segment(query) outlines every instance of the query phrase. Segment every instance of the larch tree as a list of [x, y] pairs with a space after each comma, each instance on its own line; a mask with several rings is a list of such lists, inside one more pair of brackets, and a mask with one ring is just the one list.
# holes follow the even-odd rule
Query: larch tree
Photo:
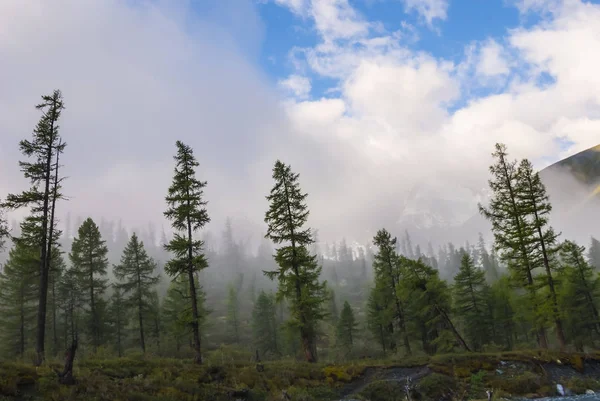
[[137, 320], [139, 333], [139, 343], [143, 353], [146, 351], [146, 345], [144, 327], [144, 317], [149, 309], [154, 288], [159, 280], [159, 276], [154, 274], [157, 266], [155, 261], [149, 256], [143, 244], [134, 232], [131, 237], [122, 254], [120, 264], [115, 266], [113, 270], [115, 276], [119, 281], [118, 285], [121, 290], [126, 304], [130, 310], [134, 310], [137, 316]]
[[[378, 287], [382, 289], [387, 288], [389, 295], [393, 300], [395, 309], [395, 318], [398, 330], [403, 340], [406, 354], [411, 355], [411, 348], [406, 323], [405, 311], [398, 290], [399, 288], [401, 275], [399, 263], [399, 256], [396, 251], [396, 247], [397, 239], [391, 237], [391, 235], [387, 230], [383, 229], [378, 231], [372, 243], [379, 249], [373, 261], [373, 267], [375, 274], [375, 281], [381, 281], [382, 285]], [[408, 232], [406, 233], [407, 243], [410, 244]], [[412, 249], [409, 253], [413, 254]]]
[[346, 300], [343, 305], [339, 320], [337, 324], [337, 328], [336, 335], [337, 345], [345, 349], [350, 350], [353, 346], [356, 335], [358, 328], [358, 324], [354, 315], [352, 308]]
[[19, 194], [9, 194], [2, 206], [10, 210], [26, 207], [30, 207], [31, 211], [30, 222], [36, 225], [38, 233], [34, 236], [38, 239], [37, 245], [40, 249], [37, 324], [36, 335], [36, 366], [41, 365], [45, 358], [45, 341], [47, 314], [47, 299], [48, 295], [51, 255], [57, 236], [54, 230], [56, 200], [64, 198], [60, 192], [60, 185], [63, 179], [59, 175], [59, 158], [66, 145], [62, 140], [59, 134], [59, 126], [58, 122], [64, 108], [62, 93], [56, 89], [52, 94], [42, 96], [42, 102], [35, 107], [41, 111], [42, 115], [33, 132], [32, 139], [20, 141], [19, 146], [21, 153], [33, 161], [19, 161], [20, 168], [24, 175], [31, 182], [31, 188]]
[[492, 197], [487, 208], [479, 204], [480, 213], [492, 222], [492, 229], [497, 249], [501, 252], [500, 256], [507, 265], [514, 281], [518, 286], [526, 290], [533, 315], [533, 326], [535, 327], [538, 344], [543, 348], [548, 347], [545, 329], [543, 323], [539, 321], [540, 302], [534, 278], [536, 265], [532, 259], [532, 254], [535, 250], [536, 242], [536, 231], [534, 226], [528, 219], [519, 200], [517, 162], [509, 160], [505, 144], [496, 144], [496, 150], [492, 155], [496, 160], [495, 164], [490, 166], [491, 179], [489, 185], [492, 192]]
[[550, 306], [552, 318], [554, 322], [557, 337], [561, 349], [565, 348], [566, 342], [559, 310], [555, 280], [552, 275], [552, 270], [557, 267], [556, 257], [559, 250], [557, 239], [559, 235], [549, 224], [549, 217], [552, 207], [544, 185], [538, 173], [534, 171], [533, 165], [525, 158], [519, 165], [517, 173], [517, 199], [524, 214], [529, 217], [535, 231], [535, 245], [530, 255], [533, 264], [543, 266], [550, 295]]
[[63, 257], [63, 253], [56, 245], [51, 255], [49, 281], [49, 298], [50, 314], [48, 317], [52, 331], [52, 352], [53, 356], [58, 355], [60, 347], [59, 344], [60, 340], [59, 331], [59, 317], [60, 297], [58, 293], [58, 287], [65, 269], [66, 267]]
[[319, 283], [321, 268], [317, 262], [317, 256], [310, 254], [308, 247], [313, 243], [313, 238], [310, 228], [305, 228], [309, 212], [306, 202], [307, 194], [301, 191], [298, 179], [300, 175], [292, 172], [291, 167], [278, 160], [275, 164], [273, 170], [273, 177], [275, 184], [267, 198], [271, 205], [265, 216], [265, 222], [269, 226], [265, 237], [270, 239], [277, 244], [283, 244], [276, 251], [275, 260], [279, 267], [277, 270], [265, 272], [268, 277], [272, 279], [278, 278], [278, 297], [289, 299], [292, 318], [289, 323], [299, 330], [304, 356], [308, 362], [317, 362], [316, 345], [317, 325], [324, 317], [323, 305], [327, 298], [326, 289], [326, 283]]
[[562, 284], [562, 304], [564, 308], [563, 314], [566, 320], [570, 336], [577, 348], [583, 352], [583, 344], [592, 344], [594, 339], [597, 339], [600, 334], [600, 317], [597, 306], [600, 295], [600, 279], [584, 257], [585, 248], [571, 241], [565, 241], [562, 245], [560, 251], [560, 258], [563, 265]]
[[267, 294], [262, 290], [258, 297], [252, 313], [252, 324], [254, 343], [258, 350], [261, 356], [269, 353], [276, 355], [280, 353], [278, 343], [278, 326], [276, 316], [275, 300], [273, 296]]
[[389, 344], [393, 344], [390, 348], [394, 349], [395, 345], [393, 339], [393, 324], [395, 312], [394, 313], [393, 301], [389, 296], [389, 292], [384, 288], [379, 288], [382, 284], [378, 281], [371, 290], [367, 302], [367, 326], [371, 332], [373, 337], [380, 345], [385, 356]]
[[476, 267], [472, 258], [468, 253], [464, 253], [459, 273], [454, 278], [454, 302], [455, 310], [462, 319], [464, 323], [464, 327], [467, 339], [469, 340], [475, 351], [480, 351], [483, 345], [489, 341], [491, 334], [491, 329], [490, 315], [487, 303], [487, 289], [484, 271]]
[[78, 286], [81, 290], [81, 294], [86, 304], [86, 326], [94, 352], [101, 345], [104, 323], [101, 318], [103, 314], [103, 296], [107, 287], [107, 279], [103, 278], [107, 273], [108, 261], [107, 257], [108, 249], [105, 242], [102, 238], [98, 227], [91, 218], [87, 218], [79, 228], [77, 235], [74, 239], [69, 257], [78, 280]]
[[192, 148], [180, 141], [176, 141], [177, 153], [174, 157], [176, 163], [172, 185], [168, 189], [166, 200], [168, 208], [164, 215], [170, 221], [175, 232], [173, 237], [165, 247], [173, 256], [165, 266], [165, 270], [171, 277], [177, 277], [182, 274], [186, 276], [189, 287], [188, 295], [191, 306], [191, 318], [189, 322], [192, 330], [195, 363], [202, 364], [200, 325], [201, 312], [199, 307], [196, 274], [209, 266], [203, 251], [203, 241], [195, 238], [194, 233], [204, 227], [210, 220], [207, 211], [203, 190], [208, 182], [197, 180], [195, 170], [199, 165], [194, 156]]
[[83, 307], [84, 299], [84, 295], [81, 288], [81, 282], [78, 278], [78, 274], [75, 268], [71, 267], [65, 271], [57, 285], [57, 294], [59, 301], [62, 316], [64, 348], [68, 348], [68, 342], [75, 343], [79, 336], [80, 319], [81, 311]]
[[31, 323], [34, 319], [35, 313], [35, 302], [37, 295], [37, 275], [39, 271], [39, 248], [31, 246], [23, 241], [16, 241], [14, 247], [10, 250], [8, 260], [0, 273], [0, 333], [4, 350], [8, 356], [23, 357], [32, 339], [30, 334], [34, 327]]

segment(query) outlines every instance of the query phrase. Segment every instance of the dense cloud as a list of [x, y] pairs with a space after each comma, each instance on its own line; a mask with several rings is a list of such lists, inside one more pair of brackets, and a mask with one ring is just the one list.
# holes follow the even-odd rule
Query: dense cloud
[[[18, 171], [17, 142], [30, 133], [38, 117], [33, 107], [42, 93], [61, 88], [67, 105], [61, 127], [68, 146], [64, 158], [68, 203], [59, 207], [76, 215], [122, 219], [128, 226], [145, 226], [149, 220], [162, 224], [163, 199], [170, 180], [175, 139], [180, 139], [192, 145], [201, 163], [199, 176], [209, 181], [206, 193], [215, 231], [221, 229], [225, 216], [237, 218], [257, 239], [260, 235], [273, 162], [280, 157], [300, 173], [304, 189], [310, 193], [311, 221], [324, 240], [355, 239], [366, 242], [377, 228], [413, 219], [459, 224], [476, 213], [476, 204], [483, 196], [494, 142], [506, 142], [513, 157], [528, 157], [539, 167], [600, 142], [595, 134], [600, 127], [600, 6], [572, 0], [561, 2], [517, 1], [522, 12], [541, 12], [545, 19], [537, 26], [512, 29], [503, 40], [468, 44], [460, 64], [410, 49], [411, 31], [403, 28], [395, 32], [383, 32], [376, 21], [367, 21], [347, 0], [276, 1], [310, 23], [321, 39], [314, 47], [290, 50], [291, 61], [299, 68], [287, 79], [270, 82], [255, 62], [265, 30], [253, 0], [210, 1], [207, 13], [192, 13], [191, 2], [147, 2], [55, 0], [51, 2], [8, 0], [0, 3], [0, 198], [27, 185]], [[420, 12], [429, 26], [446, 17], [446, 1], [429, 1], [425, 7], [406, 0], [406, 12]], [[326, 77], [335, 82], [333, 95], [322, 99], [310, 98], [311, 79]], [[490, 89], [486, 95], [472, 96], [483, 88]], [[282, 99], [281, 86], [292, 96]]]

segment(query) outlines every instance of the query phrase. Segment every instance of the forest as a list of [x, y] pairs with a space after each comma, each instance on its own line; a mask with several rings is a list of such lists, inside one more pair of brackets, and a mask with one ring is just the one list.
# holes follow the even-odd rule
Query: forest
[[[29, 188], [21, 193], [2, 194], [0, 201], [0, 247], [8, 253], [0, 274], [0, 361], [41, 367], [54, 366], [61, 385], [75, 384], [78, 365], [97, 361], [140, 360], [150, 366], [163, 358], [191, 361], [189, 365], [214, 365], [218, 355], [258, 364], [276, 362], [298, 364], [342, 364], [354, 361], [425, 358], [448, 354], [517, 352], [535, 349], [566, 353], [594, 352], [600, 344], [599, 298], [600, 241], [590, 236], [590, 244], [579, 244], [564, 237], [551, 226], [552, 206], [544, 184], [529, 160], [512, 160], [504, 144], [496, 144], [489, 172], [490, 201], [478, 210], [491, 223], [494, 242], [486, 243], [481, 233], [477, 242], [421, 248], [412, 244], [409, 232], [394, 234], [382, 226], [369, 244], [350, 247], [345, 240], [320, 248], [317, 230], [308, 226], [310, 196], [301, 189], [301, 174], [279, 159], [273, 163], [273, 187], [265, 197], [265, 238], [254, 253], [237, 238], [230, 220], [223, 229], [219, 245], [202, 231], [210, 221], [210, 206], [203, 197], [211, 178], [199, 175], [199, 163], [191, 147], [177, 140], [173, 149], [173, 179], [165, 194], [164, 216], [172, 225], [158, 235], [154, 226], [131, 233], [119, 223], [80, 217], [72, 222], [62, 190], [61, 155], [70, 150], [60, 133], [60, 119], [64, 109], [62, 93], [56, 89], [36, 106], [41, 116], [30, 137], [17, 144], [23, 159], [18, 163]], [[21, 221], [7, 221], [6, 213], [25, 209], [29, 215]], [[57, 216], [70, 216], [62, 223]]]

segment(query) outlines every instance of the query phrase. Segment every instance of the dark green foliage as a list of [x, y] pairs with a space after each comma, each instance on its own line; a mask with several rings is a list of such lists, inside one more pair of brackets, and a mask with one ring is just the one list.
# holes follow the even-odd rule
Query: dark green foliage
[[339, 313], [337, 305], [337, 301], [335, 292], [332, 288], [328, 288], [329, 311], [329, 315], [330, 319], [333, 324], [337, 324], [338, 319], [339, 317]]
[[337, 324], [336, 337], [336, 344], [340, 347], [350, 351], [354, 343], [358, 326], [352, 308], [349, 303], [345, 301]]
[[123, 356], [125, 337], [125, 330], [128, 323], [128, 318], [126, 306], [126, 302], [123, 296], [122, 291], [119, 286], [115, 286], [109, 305], [109, 322], [116, 350], [119, 357]]
[[22, 357], [27, 349], [32, 346], [32, 338], [30, 334], [35, 327], [35, 314], [38, 285], [39, 259], [39, 248], [30, 246], [22, 242], [17, 242], [9, 253], [9, 257], [0, 274], [0, 331], [2, 347], [6, 355], [13, 357]]
[[255, 304], [252, 316], [252, 323], [254, 343], [258, 350], [260, 355], [275, 355], [279, 354], [278, 339], [278, 326], [276, 318], [275, 300], [273, 296], [267, 294], [263, 291], [261, 291]]
[[579, 350], [583, 351], [583, 345], [592, 345], [600, 333], [600, 318], [597, 305], [600, 293], [600, 279], [584, 258], [585, 248], [570, 241], [565, 241], [561, 247], [560, 257], [563, 265], [562, 278], [562, 290], [560, 296], [563, 314], [567, 328], [568, 338]]
[[33, 161], [20, 161], [19, 164], [25, 178], [31, 182], [31, 188], [19, 194], [9, 194], [2, 206], [9, 209], [16, 209], [24, 207], [30, 207], [30, 215], [27, 220], [30, 245], [40, 248], [39, 286], [36, 341], [37, 365], [41, 364], [45, 357], [45, 341], [47, 313], [47, 299], [48, 295], [51, 255], [57, 238], [60, 234], [55, 229], [55, 211], [56, 201], [64, 198], [60, 192], [62, 178], [59, 177], [59, 157], [67, 145], [60, 139], [58, 121], [64, 108], [62, 93], [57, 89], [50, 95], [42, 96], [42, 102], [35, 107], [43, 113], [35, 128], [31, 140], [21, 140], [19, 146], [21, 153]]
[[517, 183], [517, 197], [522, 214], [531, 221], [534, 231], [535, 245], [529, 255], [532, 265], [543, 267], [549, 295], [548, 306], [550, 318], [554, 323], [557, 337], [561, 348], [566, 347], [566, 341], [564, 336], [556, 292], [555, 281], [552, 275], [552, 269], [556, 267], [556, 255], [558, 251], [557, 239], [558, 235], [548, 223], [550, 213], [552, 209], [545, 187], [538, 173], [534, 172], [533, 165], [525, 158], [519, 165]]
[[515, 326], [515, 312], [512, 305], [513, 290], [510, 285], [510, 281], [507, 276], [503, 276], [491, 285], [488, 302], [492, 317], [492, 322], [493, 340], [498, 344], [502, 344], [504, 349], [512, 349], [514, 344]]
[[[392, 238], [387, 230], [383, 229], [378, 231], [373, 241], [374, 245], [378, 248], [378, 252], [375, 256], [373, 263], [373, 268], [375, 276], [376, 288], [388, 294], [380, 296], [380, 300], [389, 299], [393, 302], [385, 306], [388, 308], [393, 308], [396, 328], [402, 337], [405, 350], [407, 354], [411, 353], [410, 343], [406, 326], [405, 309], [398, 292], [400, 283], [401, 274], [399, 260], [399, 256], [396, 251], [397, 238]], [[407, 246], [410, 247], [410, 241], [407, 232]], [[394, 349], [394, 342], [390, 345]]]
[[176, 141], [177, 153], [174, 157], [176, 165], [172, 184], [169, 188], [166, 200], [169, 207], [164, 214], [167, 219], [171, 221], [172, 227], [175, 231], [173, 239], [164, 247], [174, 256], [166, 263], [165, 270], [172, 278], [183, 274], [187, 276], [187, 282], [190, 287], [187, 293], [191, 304], [191, 317], [189, 321], [192, 331], [195, 354], [194, 359], [196, 363], [202, 363], [200, 325], [201, 317], [196, 285], [196, 274], [208, 266], [205, 256], [202, 251], [203, 241], [194, 238], [194, 233], [204, 227], [210, 220], [205, 206], [207, 202], [203, 200], [203, 189], [208, 184], [195, 178], [195, 169], [199, 164], [194, 157], [192, 149], [180, 141]]
[[150, 306], [151, 300], [154, 294], [154, 289], [160, 278], [154, 274], [157, 267], [155, 261], [147, 255], [143, 242], [139, 241], [137, 236], [134, 232], [122, 254], [120, 264], [114, 267], [114, 275], [120, 282], [117, 287], [122, 290], [122, 294], [125, 301], [125, 305], [129, 310], [134, 311], [137, 318], [139, 333], [139, 341], [142, 351], [145, 352], [146, 348], [144, 329], [144, 315], [150, 311]]
[[324, 318], [323, 304], [326, 300], [326, 283], [319, 283], [321, 271], [316, 255], [311, 255], [308, 248], [313, 242], [310, 228], [304, 228], [309, 212], [305, 202], [307, 195], [301, 192], [298, 180], [299, 175], [292, 172], [290, 167], [277, 160], [273, 169], [273, 177], [275, 184], [267, 198], [270, 204], [269, 210], [265, 213], [265, 221], [269, 227], [265, 237], [270, 239], [277, 244], [285, 244], [276, 250], [275, 260], [280, 269], [264, 273], [271, 279], [277, 278], [279, 283], [278, 292], [278, 299], [286, 298], [290, 300], [291, 320], [287, 323], [298, 328], [302, 341], [302, 345], [306, 360], [312, 362], [317, 362], [316, 347], [316, 334], [318, 322]]
[[378, 283], [376, 283], [375, 287], [371, 289], [368, 299], [367, 306], [367, 325], [375, 341], [381, 346], [384, 356], [388, 349], [394, 347], [389, 347], [392, 341], [393, 331], [394, 309], [392, 306], [392, 300], [388, 297], [389, 292], [377, 287]]
[[77, 281], [77, 286], [80, 290], [80, 295], [85, 304], [83, 317], [86, 330], [93, 349], [96, 350], [103, 342], [102, 334], [104, 330], [104, 323], [101, 318], [103, 305], [102, 297], [107, 287], [108, 280], [104, 278], [107, 274], [108, 261], [107, 256], [108, 250], [97, 226], [92, 219], [88, 217], [78, 229], [78, 235], [74, 238], [69, 256]]
[[489, 167], [492, 178], [488, 183], [493, 193], [488, 209], [479, 205], [480, 212], [491, 221], [496, 247], [500, 251], [501, 260], [507, 264], [513, 281], [516, 285], [526, 290], [526, 294], [523, 298], [531, 312], [528, 317], [531, 323], [535, 326], [538, 343], [542, 348], [547, 348], [547, 341], [543, 323], [538, 320], [541, 312], [539, 296], [534, 281], [534, 271], [538, 266], [533, 262], [531, 257], [539, 243], [535, 237], [536, 231], [535, 227], [527, 218], [517, 189], [519, 176], [516, 161], [509, 161], [505, 145], [496, 144], [496, 149], [492, 156], [496, 159], [496, 163]]
[[485, 343], [489, 341], [491, 333], [491, 328], [490, 315], [487, 303], [487, 299], [488, 288], [485, 282], [485, 275], [484, 271], [474, 266], [473, 258], [469, 254], [464, 253], [462, 259], [461, 267], [459, 272], [454, 279], [454, 303], [456, 311], [464, 323], [465, 333], [468, 340], [472, 345], [475, 351], [479, 351]]

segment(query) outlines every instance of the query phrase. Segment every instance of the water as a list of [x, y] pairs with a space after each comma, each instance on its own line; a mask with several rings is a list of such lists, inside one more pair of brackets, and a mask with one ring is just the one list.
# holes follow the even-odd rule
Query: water
[[600, 401], [600, 394], [586, 394], [584, 395], [566, 396], [550, 397], [540, 398], [534, 400], [541, 401]]

